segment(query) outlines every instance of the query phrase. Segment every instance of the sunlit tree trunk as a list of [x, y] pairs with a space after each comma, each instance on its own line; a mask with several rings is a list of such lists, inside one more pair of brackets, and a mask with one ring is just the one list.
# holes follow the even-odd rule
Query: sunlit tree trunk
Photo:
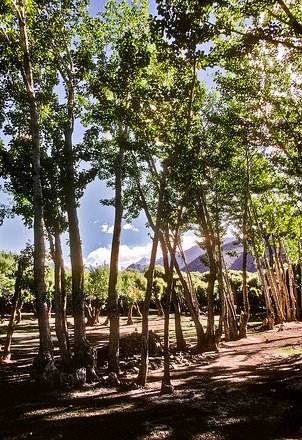
[[88, 343], [86, 338], [85, 319], [84, 294], [83, 290], [84, 276], [84, 271], [82, 249], [79, 226], [77, 211], [77, 204], [75, 190], [74, 159], [72, 139], [73, 134], [74, 122], [73, 112], [75, 97], [73, 87], [70, 85], [68, 95], [68, 109], [67, 120], [65, 124], [65, 133], [64, 152], [66, 176], [65, 196], [69, 230], [70, 258], [71, 262], [72, 282], [72, 296], [74, 327], [74, 363], [76, 368], [85, 367], [87, 363], [86, 355]]
[[209, 224], [209, 220], [204, 196], [201, 190], [199, 190], [197, 198], [197, 215], [200, 219], [203, 236], [207, 253], [209, 260], [209, 266], [210, 271], [209, 276], [207, 291], [207, 328], [206, 333], [207, 345], [210, 350], [215, 349], [215, 339], [214, 316], [214, 286], [216, 278], [216, 271], [217, 271], [215, 259], [215, 241], [213, 232], [211, 227]]
[[45, 274], [45, 250], [44, 229], [43, 206], [43, 197], [41, 179], [40, 150], [40, 135], [39, 118], [34, 83], [32, 67], [31, 66], [29, 44], [27, 34], [25, 11], [25, 6], [16, 7], [14, 2], [14, 8], [18, 19], [23, 55], [21, 71], [26, 91], [26, 94], [30, 112], [30, 119], [32, 138], [32, 165], [33, 187], [34, 209], [34, 276], [40, 343], [39, 352], [39, 359], [35, 361], [36, 368], [42, 370], [48, 361], [52, 359], [53, 353], [52, 343], [48, 312], [47, 304], [45, 298], [46, 289]]
[[65, 272], [64, 274], [64, 263], [62, 251], [60, 235], [59, 230], [54, 232], [55, 239], [53, 244], [51, 234], [50, 237], [50, 247], [54, 262], [55, 282], [55, 295], [54, 299], [55, 311], [55, 328], [61, 357], [65, 371], [72, 371], [72, 366], [70, 348], [70, 344], [68, 334], [66, 318], [66, 299], [63, 293]]
[[[142, 314], [142, 331], [141, 354], [141, 364], [137, 382], [144, 387], [146, 385], [148, 370], [148, 336], [149, 328], [148, 324], [150, 303], [151, 299], [154, 271], [159, 240], [160, 231], [165, 190], [167, 169], [164, 166], [162, 173], [158, 197], [156, 220], [155, 224], [153, 228], [154, 234], [150, 259], [149, 267], [147, 275], [147, 284]], [[146, 204], [145, 203], [146, 210], [145, 208], [146, 215], [150, 217]]]
[[174, 287], [172, 294], [172, 299], [175, 316], [175, 328], [176, 342], [176, 346], [177, 350], [181, 351], [185, 351], [186, 349], [186, 343], [183, 334], [181, 323], [181, 313], [179, 301], [175, 288]]
[[124, 151], [121, 147], [115, 164], [115, 215], [110, 264], [108, 296], [108, 313], [110, 325], [109, 345], [108, 364], [108, 368], [109, 372], [119, 373], [119, 322], [118, 299], [117, 284], [118, 270], [119, 252], [121, 233], [122, 216], [123, 212], [122, 199], [122, 168], [124, 157]]
[[[201, 322], [200, 321], [199, 308], [198, 303], [195, 292], [193, 286], [187, 283], [176, 259], [175, 261], [175, 268], [181, 284], [184, 291], [186, 302], [191, 316], [194, 323], [196, 332], [197, 340], [197, 345], [196, 350], [202, 352], [207, 350], [207, 346], [205, 333]], [[185, 262], [185, 256], [182, 249], [179, 244], [179, 249], [182, 257]]]

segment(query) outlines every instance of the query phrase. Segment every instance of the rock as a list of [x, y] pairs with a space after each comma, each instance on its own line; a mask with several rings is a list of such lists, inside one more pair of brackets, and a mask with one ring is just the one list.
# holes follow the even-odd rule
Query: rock
[[76, 369], [75, 376], [75, 384], [78, 386], [83, 386], [85, 384], [86, 380], [86, 368], [81, 368], [77, 370]]
[[130, 391], [139, 389], [140, 387], [139, 385], [132, 381], [129, 382], [125, 381], [126, 382], [121, 382], [118, 388], [121, 391]]
[[120, 384], [120, 382], [115, 372], [110, 372], [108, 376], [103, 378], [103, 384], [104, 386], [109, 388], [118, 387]]
[[[133, 332], [132, 334], [124, 336], [120, 338], [120, 347], [119, 351], [120, 359], [127, 359], [127, 357], [131, 357], [136, 356], [140, 359], [141, 347], [141, 333]], [[160, 337], [152, 330], [150, 330], [148, 340], [149, 350], [149, 354], [151, 357], [158, 356], [162, 355], [163, 351], [163, 344]], [[108, 345], [105, 345], [97, 350], [97, 361], [98, 365], [102, 364], [106, 360], [108, 359]]]
[[42, 382], [46, 385], [47, 388], [52, 389], [54, 388], [57, 381], [57, 378], [59, 374], [59, 372], [56, 367], [54, 361], [49, 361], [45, 367], [41, 378]]
[[171, 385], [162, 384], [161, 389], [161, 394], [173, 394], [174, 390], [174, 389], [173, 385], [169, 384]]

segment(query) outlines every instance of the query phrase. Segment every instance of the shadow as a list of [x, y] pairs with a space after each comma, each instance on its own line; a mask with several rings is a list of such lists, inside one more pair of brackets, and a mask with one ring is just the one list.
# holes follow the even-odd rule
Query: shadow
[[[265, 362], [254, 365], [253, 356], [262, 356], [263, 348], [273, 339], [278, 341], [280, 337], [277, 332], [268, 342], [259, 337], [259, 342], [240, 341], [240, 348], [232, 343], [225, 343], [219, 353], [206, 353], [200, 357], [192, 357], [188, 366], [179, 366], [171, 372], [171, 379], [176, 391], [171, 395], [160, 395], [159, 390], [162, 371], [158, 370], [150, 375], [147, 388], [123, 393], [93, 385], [85, 387], [81, 390], [68, 393], [41, 391], [29, 381], [31, 357], [35, 351], [35, 337], [26, 335], [15, 346], [17, 363], [0, 366], [0, 440], [13, 440], [30, 438], [34, 440], [51, 439], [151, 440], [156, 439], [189, 440], [208, 440], [235, 439], [255, 440], [302, 439], [302, 409], [301, 405], [302, 389], [302, 356], [298, 354], [284, 356], [274, 353], [271, 359], [265, 357]], [[90, 340], [98, 344], [103, 344], [109, 334], [100, 328], [100, 333], [88, 335]], [[284, 337], [283, 348], [298, 343], [298, 337]]]
[[301, 399], [301, 356], [294, 355], [282, 360], [275, 360], [258, 368], [245, 366], [242, 370], [239, 365], [235, 368], [218, 367], [213, 364], [196, 369], [195, 365], [178, 372], [173, 372], [172, 380], [177, 383], [174, 395], [160, 395], [156, 385], [161, 373], [151, 377], [147, 389], [119, 394], [116, 390], [92, 387], [68, 394], [54, 393], [42, 393], [23, 377], [29, 372], [28, 366], [21, 367], [22, 374], [15, 368], [6, 368], [6, 380], [1, 387], [0, 403], [1, 439], [20, 439], [29, 436], [33, 439], [81, 439], [124, 440], [131, 439], [135, 440], [165, 438], [178, 440], [189, 439], [258, 439], [273, 440], [285, 438], [297, 439], [302, 437], [301, 422], [302, 418]]

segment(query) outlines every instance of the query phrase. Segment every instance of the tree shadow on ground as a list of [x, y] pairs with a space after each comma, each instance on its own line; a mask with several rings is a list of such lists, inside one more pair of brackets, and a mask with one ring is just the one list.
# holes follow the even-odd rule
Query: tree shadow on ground
[[302, 437], [301, 421], [302, 419], [301, 396], [301, 356], [293, 355], [284, 359], [278, 359], [264, 365], [254, 366], [220, 367], [210, 364], [207, 369], [202, 365], [196, 369], [196, 365], [174, 373], [172, 379], [176, 385], [174, 395], [164, 396], [159, 394], [158, 385], [159, 376], [153, 376], [146, 390], [138, 390], [133, 392], [119, 393], [113, 389], [106, 389], [95, 386], [75, 393], [44, 393], [36, 389], [28, 380], [24, 382], [24, 375], [29, 372], [25, 365], [22, 370], [23, 380], [20, 380], [19, 371], [7, 368], [7, 380], [1, 383], [0, 412], [1, 426], [0, 431], [2, 440], [14, 440], [23, 438], [42, 439], [80, 439], [125, 440], [156, 439], [163, 438], [179, 440], [226, 439], [258, 439], [272, 440], [289, 438], [298, 439]]

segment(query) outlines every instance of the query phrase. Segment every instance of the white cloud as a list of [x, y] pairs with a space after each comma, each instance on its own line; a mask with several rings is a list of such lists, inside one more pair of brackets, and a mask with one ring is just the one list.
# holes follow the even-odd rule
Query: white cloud
[[106, 247], [101, 247], [91, 252], [85, 260], [85, 265], [102, 265], [105, 263], [109, 264], [110, 262], [111, 249], [110, 247], [104, 248]]
[[138, 232], [139, 230], [139, 229], [135, 227], [131, 224], [127, 223], [128, 224], [124, 224], [123, 227], [124, 230], [132, 230], [134, 232]]
[[191, 233], [187, 233], [182, 236], [182, 246], [184, 250], [186, 250], [196, 245], [197, 238], [194, 233], [189, 232]]
[[[131, 264], [137, 262], [144, 257], [150, 258], [151, 248], [152, 244], [150, 242], [145, 246], [138, 246], [131, 248], [126, 245], [120, 245], [119, 264], [120, 268], [129, 266]], [[85, 260], [85, 265], [102, 265], [105, 261], [108, 265], [110, 262], [111, 247], [101, 247], [91, 252]]]
[[101, 227], [101, 231], [106, 233], [109, 234], [113, 234], [113, 230], [114, 228], [113, 224], [112, 226], [110, 226], [107, 224], [102, 224]]
[[[144, 246], [140, 246], [130, 247], [126, 245], [121, 245], [119, 255], [119, 268], [127, 268], [130, 264], [135, 263], [142, 259], [144, 257], [150, 258], [152, 243], [150, 242]], [[91, 252], [85, 260], [85, 265], [102, 265], [104, 262], [110, 264], [111, 246], [106, 247], [101, 247]], [[183, 249], [185, 250], [195, 245], [196, 237], [193, 233], [189, 233], [183, 235]], [[103, 232], [109, 233], [108, 231], [112, 228], [107, 225], [101, 225], [105, 228]], [[161, 257], [161, 251], [159, 247], [157, 258]], [[130, 230], [130, 228], [125, 228], [123, 229]]]

